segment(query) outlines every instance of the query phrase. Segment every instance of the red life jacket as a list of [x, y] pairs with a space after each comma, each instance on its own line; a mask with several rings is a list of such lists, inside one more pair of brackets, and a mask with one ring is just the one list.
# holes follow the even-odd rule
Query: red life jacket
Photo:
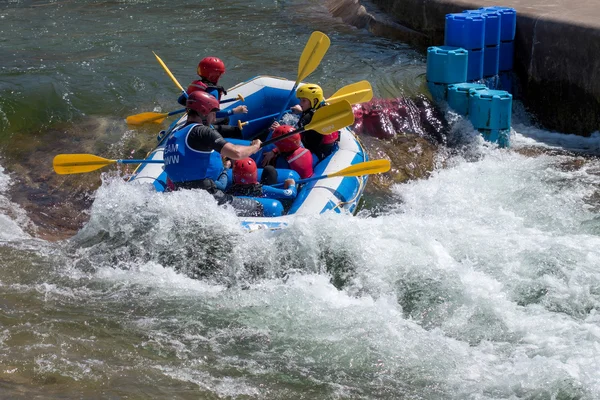
[[293, 152], [286, 155], [286, 159], [291, 169], [297, 172], [303, 180], [313, 175], [313, 157], [311, 152], [307, 149], [303, 147], [299, 147]]
[[189, 95], [193, 92], [198, 90], [207, 91], [215, 89], [218, 91], [218, 100], [220, 101], [223, 94], [228, 94], [222, 86], [217, 86], [211, 85], [201, 80], [194, 80], [188, 87], [186, 93]]

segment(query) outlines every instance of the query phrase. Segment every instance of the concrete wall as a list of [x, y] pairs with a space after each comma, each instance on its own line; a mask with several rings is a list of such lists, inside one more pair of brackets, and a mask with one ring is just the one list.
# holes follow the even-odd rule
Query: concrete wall
[[[370, 26], [377, 26], [380, 35], [385, 24], [369, 4], [374, 4], [382, 11], [394, 19], [396, 24], [413, 33], [402, 39], [419, 47], [443, 44], [445, 19], [447, 13], [459, 12], [463, 10], [495, 5], [511, 7], [517, 9], [517, 30], [515, 40], [515, 70], [520, 80], [521, 87], [520, 98], [531, 113], [536, 116], [544, 127], [566, 133], [573, 133], [586, 136], [600, 129], [600, 5], [597, 0], [506, 0], [502, 1], [484, 0], [369, 0], [328, 0], [328, 5], [335, 3], [350, 3], [363, 5], [363, 25], [377, 34]], [[365, 18], [365, 14], [370, 15], [371, 20]], [[351, 23], [350, 17], [344, 19]]]

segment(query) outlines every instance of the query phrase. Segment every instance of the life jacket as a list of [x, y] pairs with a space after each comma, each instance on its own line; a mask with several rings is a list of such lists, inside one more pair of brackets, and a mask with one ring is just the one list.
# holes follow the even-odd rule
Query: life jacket
[[291, 169], [297, 172], [300, 176], [300, 178], [304, 179], [309, 177], [313, 175], [313, 158], [311, 152], [307, 149], [303, 147], [299, 147], [294, 151], [290, 153], [285, 153], [284, 156], [289, 165]]
[[199, 90], [205, 91], [211, 94], [213, 94], [215, 90], [218, 92], [218, 96], [215, 96], [220, 102], [222, 95], [226, 95], [227, 91], [221, 86], [216, 86], [202, 80], [194, 80], [188, 87], [186, 92], [189, 96], [193, 92]]
[[189, 147], [187, 143], [187, 139], [190, 131], [196, 126], [201, 124], [190, 124], [174, 132], [167, 141], [165, 146], [163, 155], [164, 163], [164, 169], [171, 181], [175, 183], [206, 179], [217, 180], [224, 167], [220, 153], [213, 150], [207, 152], [195, 150]]
[[[311, 122], [314, 114], [317, 109], [323, 107], [326, 103], [322, 103], [315, 109], [312, 108], [302, 113], [299, 119], [298, 128], [302, 128], [307, 125]], [[327, 135], [321, 135], [321, 139], [318, 144], [327, 145], [332, 144], [339, 140], [339, 131], [335, 131]], [[316, 133], [320, 135], [317, 131]]]

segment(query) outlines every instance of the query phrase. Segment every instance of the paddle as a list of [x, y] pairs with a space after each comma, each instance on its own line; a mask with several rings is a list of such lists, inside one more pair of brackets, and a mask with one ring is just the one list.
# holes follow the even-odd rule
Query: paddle
[[[390, 160], [374, 160], [356, 164], [334, 173], [298, 180], [296, 183], [299, 184], [321, 179], [337, 177], [351, 177], [368, 175], [382, 173], [389, 171], [391, 167]], [[275, 187], [280, 187], [284, 185], [284, 183], [280, 183], [271, 186]]]
[[339, 130], [354, 123], [354, 116], [351, 105], [347, 101], [343, 100], [335, 104], [326, 106], [325, 106], [316, 110], [310, 123], [301, 128], [272, 139], [266, 141], [261, 144], [261, 148], [300, 132], [307, 130], [314, 130], [323, 135], [328, 135], [335, 131]]
[[330, 98], [326, 99], [326, 102], [331, 105], [340, 101], [344, 100], [348, 101], [352, 105], [370, 101], [373, 96], [371, 85], [368, 81], [364, 80], [359, 82], [348, 85], [343, 87], [333, 94]]
[[151, 163], [165, 163], [161, 160], [131, 159], [121, 159], [113, 160], [104, 158], [90, 154], [61, 154], [54, 157], [53, 163], [54, 171], [60, 175], [69, 174], [84, 173], [93, 171], [114, 163], [128, 164]]
[[[326, 135], [350, 125], [354, 122], [354, 115], [350, 105], [347, 101], [343, 100], [337, 103], [320, 108], [314, 114], [311, 122], [304, 127], [273, 139], [267, 141], [261, 144], [261, 148], [292, 135], [307, 130], [315, 130], [321, 134]], [[57, 174], [67, 174], [84, 173], [93, 171], [114, 163], [132, 164], [145, 163], [164, 163], [163, 160], [118, 159], [112, 160], [89, 154], [61, 154], [54, 157], [53, 164], [54, 169]]]
[[166, 113], [146, 112], [126, 117], [126, 123], [132, 125], [139, 125], [150, 122], [156, 123], [158, 124], [163, 122], [166, 117], [173, 115], [182, 113], [186, 111], [186, 108]]
[[330, 45], [330, 40], [328, 36], [321, 32], [315, 30], [311, 35], [301, 55], [299, 62], [297, 78], [291, 91], [277, 119], [279, 120], [288, 107], [288, 103], [293, 96], [299, 83], [309, 75], [317, 68], [328, 49]]
[[[166, 117], [177, 114], [185, 112], [186, 108], [166, 113], [147, 112], [134, 115], [127, 117], [126, 122], [131, 125], [139, 125], [145, 123], [151, 122], [156, 123], [162, 123]], [[240, 94], [235, 98], [224, 100], [219, 103], [223, 104], [239, 100], [244, 101], [244, 97]]]
[[[358, 104], [372, 100], [373, 95], [370, 83], [365, 80], [348, 85], [335, 92], [331, 97], [325, 100], [329, 104], [333, 104], [346, 99], [351, 105]], [[280, 115], [278, 114], [272, 114], [266, 116], [243, 122], [238, 120], [238, 126], [240, 130], [246, 125], [251, 123], [270, 118]]]
[[188, 96], [186, 92], [181, 85], [174, 76], [166, 65], [158, 55], [153, 51], [153, 53], [161, 66], [162, 66], [165, 71], [172, 80], [180, 89], [185, 97], [187, 98]]

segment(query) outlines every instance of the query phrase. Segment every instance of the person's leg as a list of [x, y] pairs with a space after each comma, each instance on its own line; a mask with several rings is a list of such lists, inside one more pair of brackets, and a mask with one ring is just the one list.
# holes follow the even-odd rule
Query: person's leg
[[238, 216], [264, 216], [264, 211], [261, 203], [250, 198], [237, 197], [227, 194], [215, 188], [208, 191], [216, 200], [219, 205], [230, 204], [235, 209]]
[[260, 183], [264, 185], [273, 185], [277, 183], [278, 175], [277, 171], [274, 166], [270, 165], [269, 165], [265, 167], [264, 168], [262, 174]]

